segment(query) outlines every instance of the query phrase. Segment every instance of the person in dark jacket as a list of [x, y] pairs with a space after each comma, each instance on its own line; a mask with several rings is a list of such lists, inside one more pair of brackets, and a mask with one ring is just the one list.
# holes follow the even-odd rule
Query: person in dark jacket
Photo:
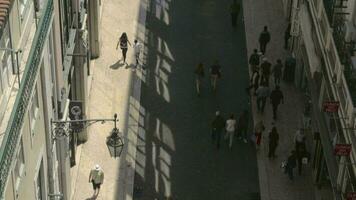
[[259, 37], [260, 48], [260, 52], [261, 51], [264, 56], [266, 52], [266, 49], [267, 45], [271, 38], [270, 34], [268, 30], [268, 27], [266, 26], [264, 26], [264, 30], [261, 33]]
[[281, 91], [279, 86], [277, 85], [273, 91], [271, 92], [270, 96], [270, 100], [272, 105], [273, 113], [273, 119], [275, 119], [276, 121], [277, 115], [277, 110], [280, 103], [284, 103], [284, 97], [282, 91]]
[[266, 57], [265, 56], [262, 60], [264, 61], [261, 64], [262, 75], [266, 78], [266, 81], [268, 87], [269, 85], [269, 79], [271, 72], [271, 68], [272, 64], [270, 63]]
[[238, 120], [237, 129], [237, 130], [239, 137], [240, 138], [245, 142], [243, 143], [247, 143], [247, 134], [249, 118], [247, 109], [245, 109], [240, 116]]
[[253, 55], [252, 53], [249, 59], [249, 63], [251, 67], [251, 71], [254, 72], [254, 71], [258, 71], [258, 67], [260, 63], [260, 55], [258, 53], [257, 49], [254, 49]]
[[273, 68], [272, 73], [274, 76], [274, 81], [276, 86], [279, 85], [280, 85], [280, 83], [282, 75], [282, 71], [283, 65], [281, 59], [279, 59], [278, 58], [277, 63]]
[[301, 175], [302, 173], [303, 163], [303, 159], [307, 159], [307, 163], [310, 157], [309, 153], [307, 151], [305, 146], [301, 146], [297, 149], [296, 150], [296, 154], [298, 170], [298, 174]]
[[237, 26], [237, 20], [240, 10], [240, 5], [236, 2], [238, 1], [234, 0], [232, 5], [230, 6], [230, 10], [231, 18], [232, 26], [235, 27]]
[[288, 157], [287, 159], [287, 163], [285, 168], [285, 172], [287, 173], [290, 180], [293, 180], [294, 176], [293, 175], [293, 171], [296, 166], [296, 152], [294, 151], [292, 151]]
[[269, 150], [268, 157], [270, 158], [274, 158], [276, 157], [275, 152], [276, 149], [278, 145], [279, 139], [279, 135], [277, 131], [277, 129], [274, 125], [273, 127], [269, 134]]
[[212, 143], [216, 142], [216, 146], [218, 150], [220, 147], [220, 142], [221, 134], [223, 130], [225, 127], [225, 121], [223, 117], [221, 116], [219, 111], [216, 111], [216, 115], [212, 123]]

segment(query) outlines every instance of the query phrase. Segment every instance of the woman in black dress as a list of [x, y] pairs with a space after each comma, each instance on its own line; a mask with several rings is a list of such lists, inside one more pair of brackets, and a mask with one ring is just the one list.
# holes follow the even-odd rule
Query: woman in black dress
[[116, 48], [117, 50], [119, 45], [120, 45], [120, 49], [122, 50], [122, 55], [124, 63], [126, 63], [126, 56], [128, 48], [128, 43], [131, 47], [131, 45], [130, 41], [129, 41], [126, 33], [124, 32], [123, 32], [119, 39], [119, 41]]

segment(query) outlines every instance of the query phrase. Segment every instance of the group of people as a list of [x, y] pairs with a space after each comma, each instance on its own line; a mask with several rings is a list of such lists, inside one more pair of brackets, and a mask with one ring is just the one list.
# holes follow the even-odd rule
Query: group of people
[[212, 143], [216, 145], [217, 149], [221, 148], [220, 147], [221, 139], [221, 135], [224, 134], [224, 139], [228, 141], [228, 145], [231, 150], [232, 148], [233, 142], [235, 134], [236, 131], [238, 135], [236, 135], [239, 139], [243, 140], [244, 144], [248, 142], [248, 133], [247, 135], [249, 119], [248, 110], [244, 110], [240, 115], [236, 121], [236, 119], [234, 114], [230, 114], [229, 118], [226, 121], [224, 118], [221, 114], [220, 111], [216, 111], [214, 120], [213, 120], [211, 125], [212, 129]]
[[[116, 50], [120, 47], [122, 55], [122, 57], [119, 61], [119, 63], [122, 59], [124, 65], [125, 64], [128, 65], [128, 64], [126, 61], [128, 47], [131, 46], [131, 42], [130, 42], [126, 33], [127, 32], [123, 32], [120, 37], [116, 46]], [[133, 47], [135, 59], [136, 60], [135, 67], [139, 66], [140, 64], [140, 57], [142, 49], [143, 48], [141, 43], [136, 39], [134, 41]], [[141, 62], [142, 69], [146, 69], [143, 66]]]
[[[273, 160], [276, 156], [275, 152], [279, 143], [279, 135], [276, 124], [278, 106], [284, 103], [284, 97], [283, 93], [280, 89], [280, 85], [282, 76], [283, 65], [281, 59], [277, 59], [275, 64], [272, 69], [272, 65], [268, 60], [266, 56], [266, 49], [271, 37], [267, 26], [265, 26], [259, 37], [260, 52], [255, 48], [249, 59], [249, 63], [252, 74], [250, 81], [250, 85], [247, 89], [248, 95], [253, 87], [253, 93], [256, 97], [256, 101], [258, 113], [263, 114], [268, 97], [272, 106], [273, 118], [275, 121], [272, 125], [272, 127], [268, 134], [268, 148], [269, 146], [268, 157]], [[298, 174], [301, 175], [303, 165], [308, 162], [310, 155], [306, 149], [304, 129], [300, 128], [295, 134], [294, 141], [295, 146], [282, 166], [290, 179], [293, 180], [293, 174], [294, 168], [298, 167]], [[256, 145], [258, 149], [261, 142], [262, 133], [265, 129], [262, 119], [256, 123], [254, 128]], [[270, 77], [272, 74], [274, 78], [274, 89], [270, 92]], [[290, 35], [288, 35], [286, 30], [284, 48], [287, 48]], [[261, 59], [263, 63], [259, 63]], [[287, 30], [290, 29], [290, 24]]]
[[[282, 74], [283, 65], [281, 59], [277, 59], [276, 63], [272, 69], [272, 64], [270, 63], [265, 55], [267, 46], [271, 38], [269, 31], [267, 26], [265, 26], [259, 37], [260, 49], [260, 53], [256, 48], [249, 58], [250, 69], [252, 73], [250, 81], [250, 85], [248, 88], [248, 94], [253, 87], [254, 91], [254, 95], [256, 96], [256, 100], [257, 108], [259, 113], [264, 113], [265, 107], [268, 97], [269, 97], [272, 105], [273, 117], [276, 121], [278, 106], [282, 103], [284, 103], [284, 98], [283, 93], [280, 89], [280, 85]], [[274, 77], [274, 83], [275, 87], [273, 91], [271, 92], [269, 87], [270, 77], [272, 74]], [[260, 63], [261, 57], [262, 59], [262, 63]]]

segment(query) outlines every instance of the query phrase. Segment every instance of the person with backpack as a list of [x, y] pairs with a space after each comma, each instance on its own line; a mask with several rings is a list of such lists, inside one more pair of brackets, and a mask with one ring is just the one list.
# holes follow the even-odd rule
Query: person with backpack
[[260, 48], [260, 52], [261, 51], [264, 56], [266, 52], [266, 49], [267, 45], [271, 38], [270, 34], [268, 30], [268, 27], [266, 26], [264, 26], [264, 30], [261, 33], [259, 37]]
[[231, 22], [233, 27], [236, 27], [237, 25], [237, 20], [240, 10], [240, 5], [238, 4], [236, 0], [234, 0], [232, 5], [230, 6]]
[[253, 55], [252, 53], [249, 59], [249, 63], [251, 67], [251, 71], [253, 72], [257, 70], [258, 72], [258, 67], [260, 63], [260, 55], [258, 54], [258, 50], [256, 49], [254, 49]]
[[119, 39], [119, 40], [117, 44], [116, 49], [118, 49], [119, 45], [122, 52], [122, 54], [123, 62], [127, 64], [126, 61], [126, 56], [128, 48], [128, 43], [131, 47], [131, 44], [129, 40], [128, 39], [126, 32], [123, 32]]

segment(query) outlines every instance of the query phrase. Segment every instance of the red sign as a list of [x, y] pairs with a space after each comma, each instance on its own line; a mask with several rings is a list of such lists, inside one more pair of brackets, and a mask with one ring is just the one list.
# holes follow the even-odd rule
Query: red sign
[[342, 156], [348, 156], [350, 154], [351, 150], [351, 144], [336, 144], [335, 146], [334, 153], [335, 155]]
[[347, 198], [345, 199], [350, 200], [356, 200], [356, 192], [350, 192], [348, 193], [347, 194]]
[[331, 112], [329, 113], [337, 112], [340, 104], [338, 101], [325, 101], [327, 102], [323, 102], [323, 108], [324, 112]]

